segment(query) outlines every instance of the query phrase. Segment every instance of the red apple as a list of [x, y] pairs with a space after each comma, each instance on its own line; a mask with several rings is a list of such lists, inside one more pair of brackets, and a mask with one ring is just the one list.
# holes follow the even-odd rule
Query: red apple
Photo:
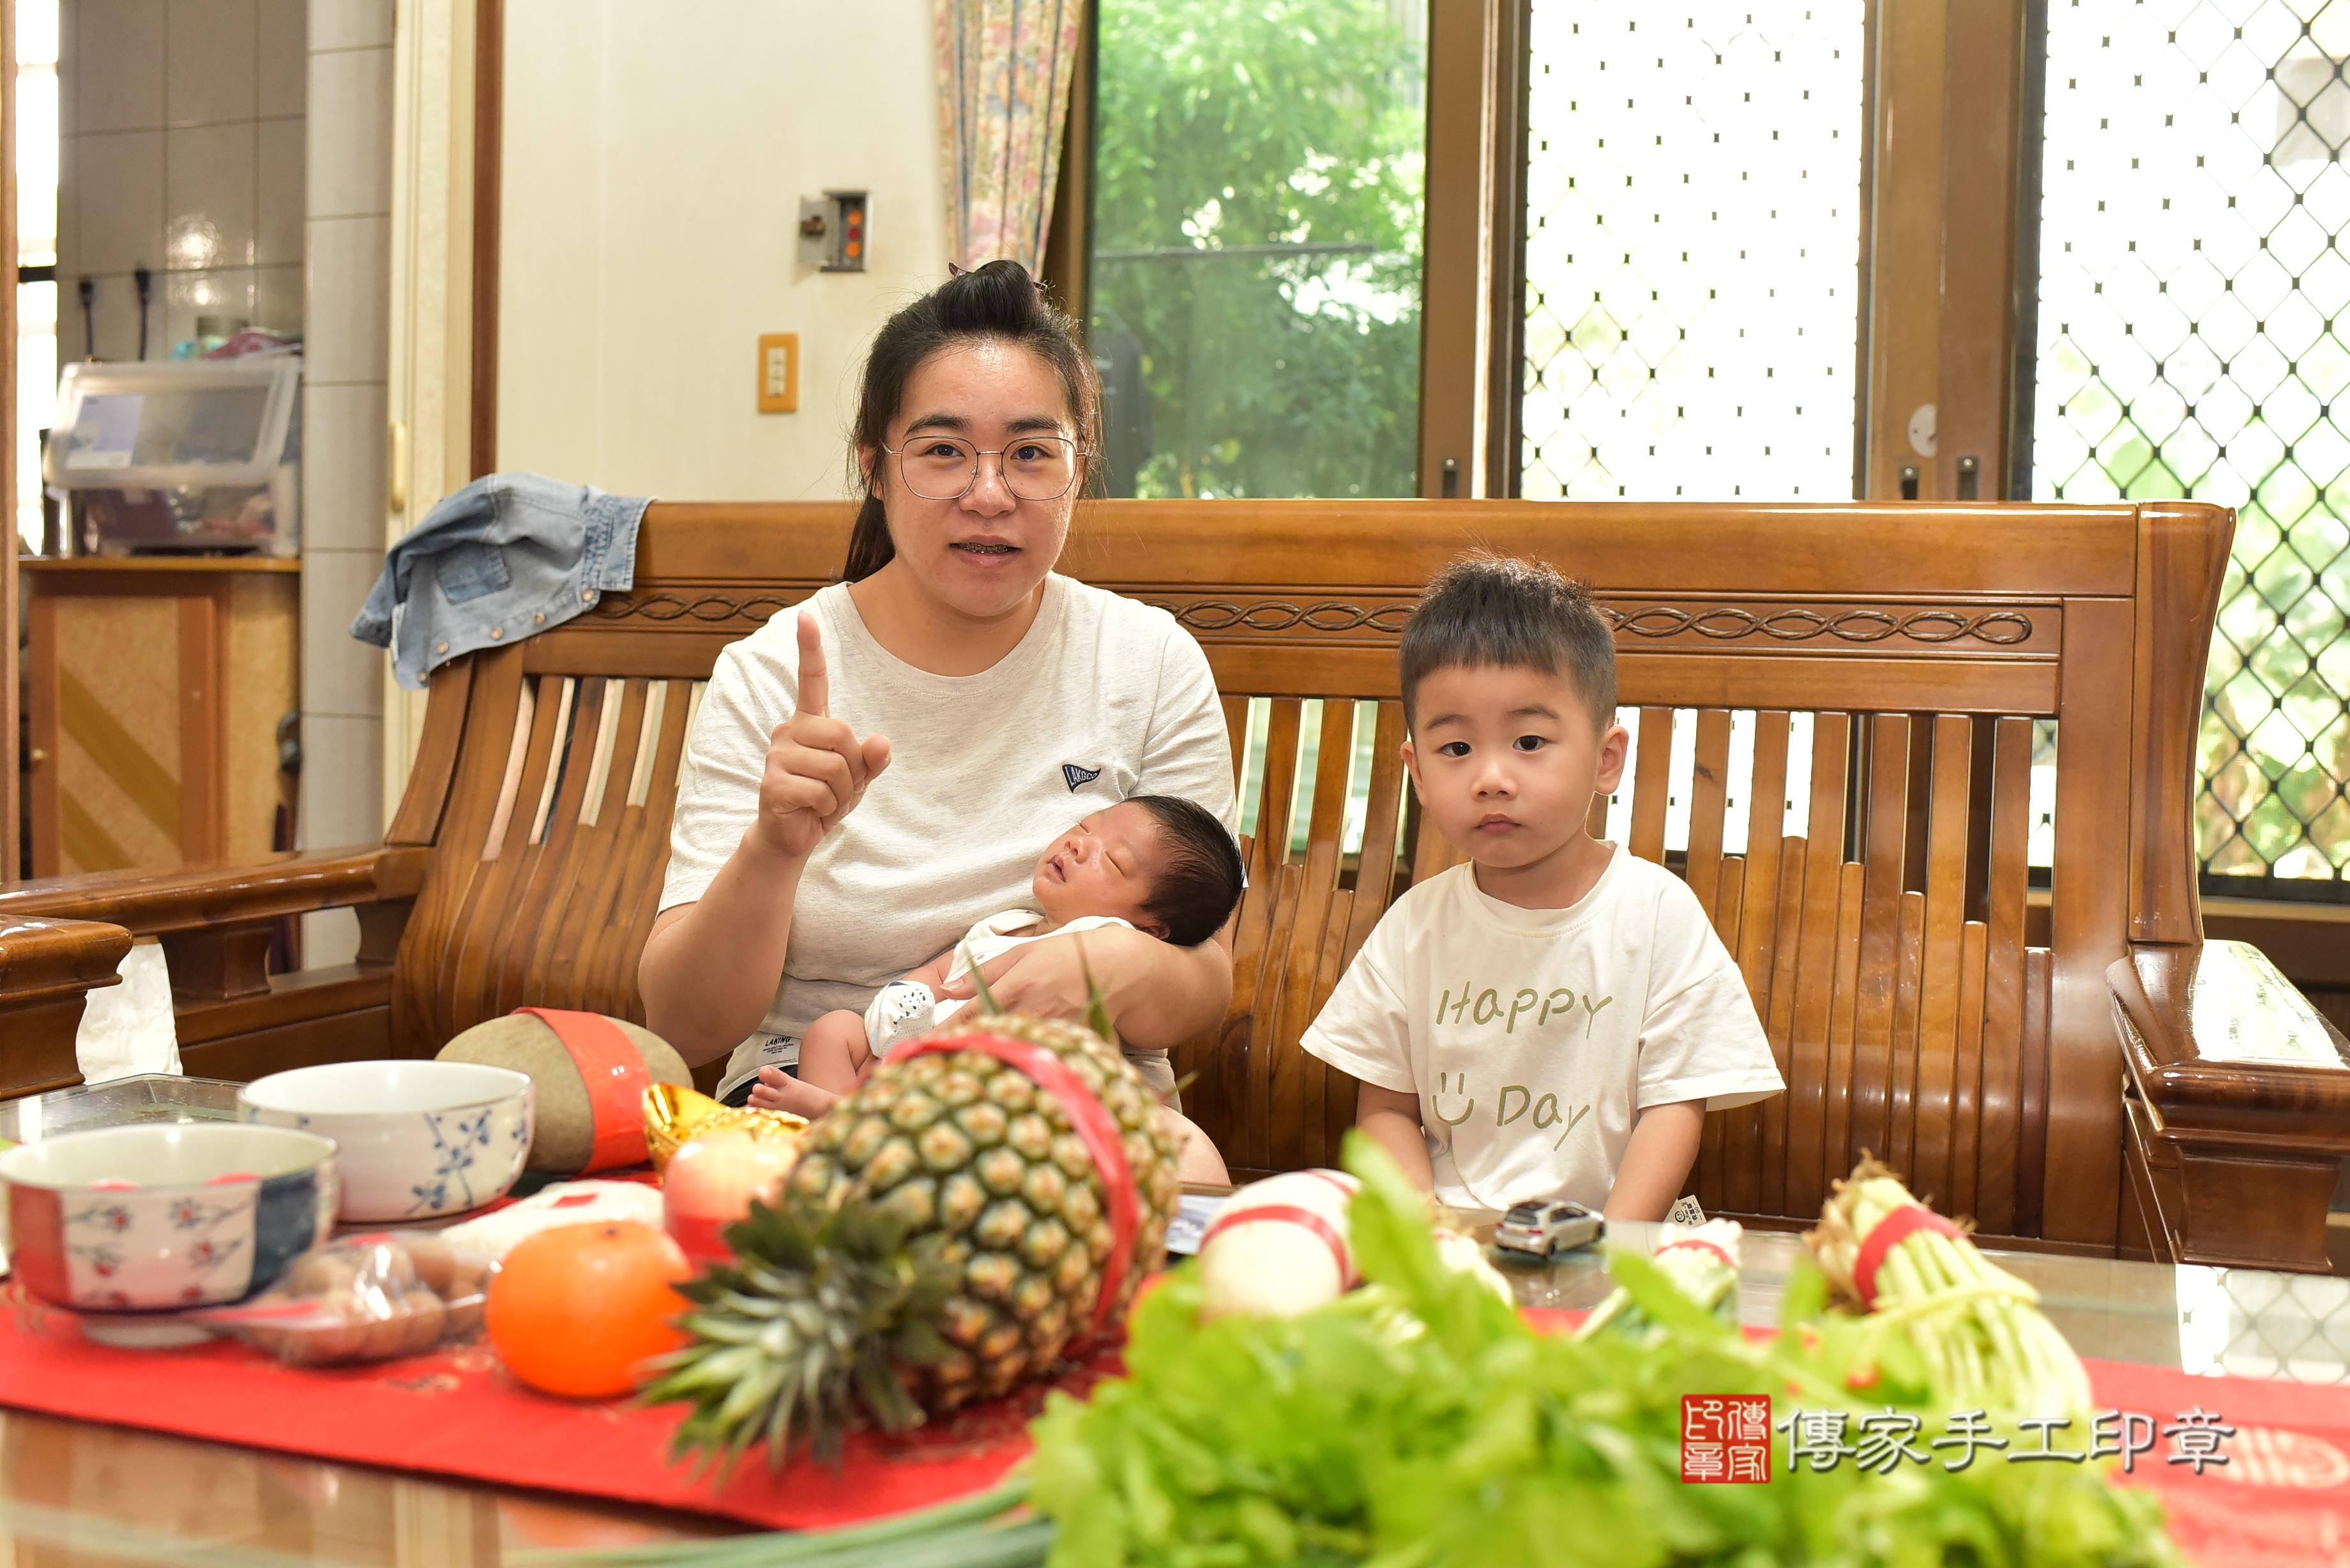
[[724, 1228], [746, 1217], [753, 1198], [772, 1201], [798, 1155], [798, 1142], [742, 1129], [715, 1131], [684, 1143], [670, 1160], [662, 1182], [665, 1228], [690, 1257], [700, 1262], [725, 1257], [729, 1251], [719, 1236]]

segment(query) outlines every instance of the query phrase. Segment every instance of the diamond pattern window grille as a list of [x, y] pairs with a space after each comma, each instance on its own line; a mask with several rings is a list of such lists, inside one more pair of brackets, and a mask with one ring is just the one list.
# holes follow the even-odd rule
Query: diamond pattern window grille
[[2350, 135], [2350, 0], [2077, 0], [2050, 6], [2032, 488], [2036, 498], [2083, 501], [2186, 497], [2239, 507], [2238, 529], [2211, 652], [2199, 755], [2198, 842], [2206, 873], [2255, 889], [2350, 888], [2350, 173], [2342, 163]]
[[1852, 495], [1864, 50], [1862, 0], [1747, 0], [1737, 6], [1660, 6], [1639, 0], [1535, 0], [1531, 22], [1525, 348], [1522, 386], [1522, 493], [1530, 498], [1846, 500]]

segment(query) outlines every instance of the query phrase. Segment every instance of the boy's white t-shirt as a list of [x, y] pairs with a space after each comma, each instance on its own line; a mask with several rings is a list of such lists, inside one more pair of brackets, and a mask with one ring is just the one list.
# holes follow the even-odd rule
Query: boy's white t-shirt
[[[1219, 694], [1203, 650], [1167, 612], [1055, 574], [1047, 577], [1037, 618], [1018, 645], [989, 670], [966, 677], [938, 676], [905, 664], [871, 638], [845, 584], [821, 589], [805, 603], [817, 619], [830, 680], [829, 711], [861, 736], [887, 736], [891, 763], [811, 857], [798, 890], [783, 979], [760, 1030], [733, 1052], [722, 1093], [766, 1065], [796, 1062], [798, 1038], [816, 1017], [838, 1008], [862, 1012], [879, 987], [938, 955], [983, 917], [1030, 902], [1035, 865], [1053, 838], [1088, 815], [1139, 794], [1186, 797], [1235, 826], [1231, 750]], [[682, 759], [661, 909], [696, 901], [735, 850], [754, 815], [772, 731], [793, 713], [797, 691], [796, 611], [785, 611], [723, 652], [704, 693]]]
[[1561, 1197], [1602, 1209], [1642, 1107], [1702, 1098], [1714, 1110], [1763, 1098], [1784, 1086], [1741, 973], [1686, 885], [1668, 869], [1615, 849], [1596, 885], [1566, 909], [1524, 909], [1485, 896], [1464, 864], [1413, 887], [1385, 914], [1303, 1040], [1305, 1050], [1364, 1082], [1417, 1096], [1440, 1201], [1502, 1210], [1517, 1202]]

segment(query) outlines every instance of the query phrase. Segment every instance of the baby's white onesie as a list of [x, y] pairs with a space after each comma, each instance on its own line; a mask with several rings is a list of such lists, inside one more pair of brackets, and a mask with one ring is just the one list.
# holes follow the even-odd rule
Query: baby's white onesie
[[[1130, 922], [1113, 917], [1080, 917], [1048, 933], [1035, 930], [1045, 918], [1035, 911], [1016, 909], [993, 915], [975, 923], [957, 945], [945, 981], [951, 985], [1005, 952], [1046, 935], [1055, 936], [1107, 928], [1134, 929]], [[966, 1002], [953, 1000], [940, 1001], [929, 985], [900, 980], [889, 982], [876, 995], [865, 1014], [868, 1047], [875, 1057], [884, 1056], [898, 1044], [927, 1033], [948, 1021]]]

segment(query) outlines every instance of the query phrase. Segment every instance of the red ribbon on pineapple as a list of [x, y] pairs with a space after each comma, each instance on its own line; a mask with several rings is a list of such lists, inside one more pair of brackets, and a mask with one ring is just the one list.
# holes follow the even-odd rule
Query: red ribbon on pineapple
[[932, 1035], [909, 1042], [891, 1050], [891, 1061], [970, 1050], [993, 1057], [1030, 1079], [1062, 1106], [1073, 1129], [1090, 1153], [1100, 1179], [1113, 1241], [1090, 1325], [1097, 1331], [1105, 1326], [1115, 1310], [1114, 1303], [1128, 1272], [1140, 1219], [1134, 1182], [1116, 1119], [1065, 1062], [1050, 1049], [1028, 1041], [983, 1032], [944, 1036]]

